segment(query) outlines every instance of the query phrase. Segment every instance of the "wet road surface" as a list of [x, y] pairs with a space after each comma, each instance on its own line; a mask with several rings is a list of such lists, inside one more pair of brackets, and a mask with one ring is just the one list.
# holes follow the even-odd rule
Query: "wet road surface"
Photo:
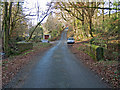
[[67, 47], [66, 38], [66, 32], [65, 30], [62, 34], [61, 39], [57, 44], [57, 45], [52, 48], [45, 53], [44, 55], [35, 66], [29, 73], [29, 74], [22, 84], [21, 83], [20, 88], [105, 88], [106, 86], [97, 75], [96, 75], [92, 72], [79, 61], [81, 60], [77, 60], [73, 54], [71, 53]]

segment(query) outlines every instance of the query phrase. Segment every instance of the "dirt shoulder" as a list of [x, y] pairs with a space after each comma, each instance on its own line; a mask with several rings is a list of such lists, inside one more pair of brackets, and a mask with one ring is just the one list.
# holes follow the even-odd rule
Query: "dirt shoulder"
[[118, 88], [119, 85], [119, 81], [118, 77], [119, 79], [118, 68], [118, 62], [116, 61], [99, 61], [95, 62], [95, 60], [94, 60], [87, 54], [83, 51], [78, 49], [80, 48], [78, 47], [84, 47], [83, 43], [79, 42], [74, 43], [76, 44], [69, 44], [68, 46], [72, 53], [80, 60], [89, 68], [94, 72], [100, 76], [102, 78], [100, 79], [107, 83], [110, 87], [114, 88]]
[[[10, 57], [6, 59], [2, 60], [2, 85], [3, 87], [7, 86], [8, 83], [13, 80], [13, 79], [16, 75], [18, 76], [20, 75], [17, 75], [18, 73], [19, 72], [25, 68], [27, 65], [27, 69], [29, 66], [29, 71], [31, 67], [35, 65], [36, 62], [37, 64], [38, 59], [36, 58], [40, 57], [38, 58], [42, 57], [47, 50], [54, 46], [54, 42], [53, 44], [47, 43], [36, 43], [32, 46], [34, 46], [32, 50], [28, 50], [24, 52], [23, 52], [19, 55]], [[26, 72], [25, 69], [24, 72]]]

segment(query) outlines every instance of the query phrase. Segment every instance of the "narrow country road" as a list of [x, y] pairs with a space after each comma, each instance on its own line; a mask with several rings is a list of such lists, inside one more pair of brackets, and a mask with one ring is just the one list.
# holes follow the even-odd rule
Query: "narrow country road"
[[71, 53], [67, 47], [66, 38], [66, 31], [64, 31], [61, 36], [61, 40], [52, 48], [44, 54], [44, 55], [35, 66], [31, 71], [28, 76], [25, 80], [20, 86], [20, 88], [105, 88], [106, 86], [106, 84], [102, 82], [100, 78], [92, 72], [79, 61], [81, 60], [77, 60], [73, 54]]

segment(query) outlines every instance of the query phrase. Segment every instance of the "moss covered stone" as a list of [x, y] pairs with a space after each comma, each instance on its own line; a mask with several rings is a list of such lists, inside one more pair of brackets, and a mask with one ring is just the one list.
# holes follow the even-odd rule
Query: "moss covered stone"
[[94, 59], [98, 61], [103, 59], [103, 53], [104, 55], [103, 50], [103, 48], [99, 46], [91, 44], [85, 44], [86, 46], [86, 50], [89, 55]]

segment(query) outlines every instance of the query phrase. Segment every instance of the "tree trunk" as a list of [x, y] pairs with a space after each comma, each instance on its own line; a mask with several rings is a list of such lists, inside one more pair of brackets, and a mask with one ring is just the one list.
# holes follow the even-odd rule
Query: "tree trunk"
[[10, 22], [12, 9], [12, 2], [10, 2], [9, 9], [8, 22], [9, 35], [10, 37]]
[[[74, 25], [73, 26], [74, 34], [76, 34], [76, 26], [75, 17], [74, 20]], [[75, 10], [74, 8], [74, 12], [75, 14]]]
[[86, 32], [85, 33], [84, 21], [85, 20], [84, 17], [84, 10], [82, 8], [82, 16], [83, 22], [82, 20], [82, 25], [84, 32], [84, 37], [85, 35], [88, 39], [88, 36]]
[[92, 38], [93, 37], [94, 37], [92, 33], [92, 18], [88, 18], [90, 19], [89, 24], [90, 28], [89, 32]]
[[83, 21], [82, 22], [82, 26], [84, 26], [84, 10], [82, 8], [82, 17]]
[[[110, 8], [109, 11], [109, 17], [110, 19], [111, 12]], [[111, 4], [110, 0], [109, 1], [109, 9], [110, 7], [110, 2]]]
[[11, 35], [13, 30], [14, 30], [16, 23], [15, 18], [16, 20], [17, 15], [19, 12], [19, 8], [20, 4], [19, 3], [21, 2], [18, 2], [17, 5], [17, 10], [15, 16], [14, 16], [12, 21], [11, 21], [10, 34]]
[[3, 25], [4, 29], [4, 52], [6, 57], [10, 56], [9, 55], [9, 33], [7, 21], [8, 20], [7, 16], [8, 18], [7, 12], [8, 14], [8, 2], [5, 2], [4, 5], [4, 9], [5, 7], [4, 12], [4, 27]]
[[[103, 25], [102, 24], [103, 27], [103, 31], [104, 29], [104, 9], [103, 10], [102, 8], [103, 18], [103, 23], [102, 21]], [[104, 8], [104, 3], [103, 4], [103, 8]]]

